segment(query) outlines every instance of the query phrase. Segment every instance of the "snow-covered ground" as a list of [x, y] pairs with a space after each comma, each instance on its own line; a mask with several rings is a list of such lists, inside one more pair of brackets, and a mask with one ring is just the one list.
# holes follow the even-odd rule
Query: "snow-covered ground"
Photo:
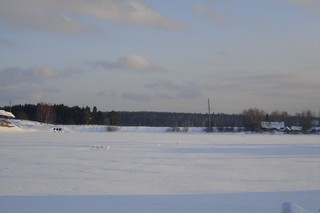
[[[165, 128], [131, 127], [123, 127], [117, 132], [107, 132], [105, 126], [56, 126], [24, 121], [13, 120], [18, 127], [8, 128], [0, 127], [0, 212], [38, 213], [49, 212], [69, 213], [114, 212], [194, 212], [227, 213], [233, 212], [250, 213], [294, 213], [318, 212], [320, 208], [320, 135], [280, 135], [233, 133], [235, 134], [211, 134], [203, 133], [198, 129], [192, 129], [187, 133], [168, 133]], [[52, 128], [62, 128], [62, 132], [55, 132]]]

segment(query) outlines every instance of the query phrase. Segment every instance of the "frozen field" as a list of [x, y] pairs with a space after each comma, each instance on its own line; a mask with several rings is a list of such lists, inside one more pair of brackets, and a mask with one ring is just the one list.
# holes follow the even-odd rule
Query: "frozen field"
[[[240, 212], [245, 213], [318, 212], [320, 208], [320, 135], [264, 135], [242, 134], [170, 133], [149, 130], [112, 132], [90, 131], [89, 126], [65, 132], [52, 132], [50, 128], [29, 126], [25, 124], [21, 129], [0, 130], [0, 212], [38, 213], [53, 212], [65, 213], [140, 212], [199, 212], [222, 213]], [[288, 202], [292, 207], [290, 211], [282, 210], [283, 202]]]

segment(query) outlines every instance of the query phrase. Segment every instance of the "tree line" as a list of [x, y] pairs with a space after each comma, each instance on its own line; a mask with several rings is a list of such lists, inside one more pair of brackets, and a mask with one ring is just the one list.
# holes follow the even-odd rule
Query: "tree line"
[[261, 109], [254, 108], [250, 108], [238, 114], [212, 113], [210, 116], [211, 125], [209, 125], [209, 118], [208, 114], [202, 113], [187, 113], [165, 112], [130, 112], [126, 111], [118, 112], [112, 111], [112, 117], [109, 112], [107, 118], [113, 125], [128, 126], [143, 126], [166, 127], [207, 127], [209, 126], [218, 128], [221, 131], [233, 131], [236, 127], [240, 127], [245, 131], [261, 131], [261, 121], [280, 122], [284, 122], [286, 126], [290, 127], [293, 126], [301, 126], [304, 132], [308, 131], [313, 126], [319, 126], [320, 120], [320, 112], [316, 116], [316, 113], [309, 110], [307, 110], [291, 115], [284, 111], [275, 111], [270, 114]]
[[94, 106], [92, 110], [88, 106], [84, 107], [75, 106], [71, 107], [60, 104], [55, 104], [53, 105], [45, 103], [39, 103], [35, 105], [33, 104], [15, 105], [11, 107], [7, 106], [3, 107], [3, 110], [10, 111], [14, 114], [17, 119], [28, 120], [36, 121], [44, 123], [59, 124], [73, 124], [77, 125], [82, 124], [92, 124], [105, 125], [105, 116], [103, 112], [97, 110], [97, 107]]
[[205, 113], [189, 113], [167, 112], [161, 112], [139, 111], [141, 112], [118, 111], [100, 112], [95, 105], [92, 109], [88, 106], [84, 107], [75, 106], [71, 107], [60, 104], [55, 104], [39, 103], [35, 105], [31, 104], [15, 105], [11, 107], [7, 106], [3, 107], [3, 110], [10, 111], [15, 115], [17, 119], [22, 119], [54, 124], [73, 124], [77, 125], [82, 124], [90, 124], [120, 126], [140, 126], [163, 127], [215, 127], [222, 131], [233, 131], [235, 127], [240, 127], [245, 131], [259, 131], [261, 128], [261, 121], [280, 122], [284, 122], [286, 126], [301, 126], [304, 132], [308, 131], [313, 126], [319, 126], [320, 120], [320, 110], [317, 117], [315, 112], [307, 110], [291, 115], [284, 111], [275, 111], [267, 114], [263, 109], [252, 108], [248, 109], [238, 114], [212, 113], [210, 116], [210, 126], [209, 123], [209, 116]]

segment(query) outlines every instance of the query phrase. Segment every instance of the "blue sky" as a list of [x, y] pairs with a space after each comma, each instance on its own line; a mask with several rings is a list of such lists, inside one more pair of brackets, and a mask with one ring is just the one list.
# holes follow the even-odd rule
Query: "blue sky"
[[85, 106], [96, 106], [101, 110], [205, 112], [207, 99], [210, 98], [213, 112], [238, 113], [245, 109], [256, 107], [269, 112], [276, 110], [286, 111], [293, 113], [308, 109], [316, 112], [320, 110], [320, 0], [270, 0], [266, 1], [246, 0], [199, 0], [195, 1], [181, 0], [172, 1], [162, 0], [44, 0], [0, 0], [0, 106], [8, 105], [11, 99], [13, 104], [36, 103], [41, 102]]

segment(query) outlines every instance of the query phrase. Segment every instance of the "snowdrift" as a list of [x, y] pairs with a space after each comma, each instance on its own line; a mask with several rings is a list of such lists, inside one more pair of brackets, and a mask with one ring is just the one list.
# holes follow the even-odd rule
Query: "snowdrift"
[[117, 126], [95, 125], [57, 125], [41, 123], [33, 121], [21, 120], [15, 120], [13, 119], [9, 122], [15, 126], [15, 128], [11, 129], [0, 127], [0, 131], [6, 131], [10, 132], [15, 131], [39, 131], [62, 132], [118, 132], [128, 132], [151, 133], [155, 133], [176, 132], [184, 132], [193, 133], [204, 132], [205, 128], [201, 127], [179, 128], [180, 127], [175, 128], [169, 127], [135, 127]]
[[314, 213], [316, 212], [312, 212], [305, 209], [294, 203], [286, 202], [282, 204], [282, 213]]

